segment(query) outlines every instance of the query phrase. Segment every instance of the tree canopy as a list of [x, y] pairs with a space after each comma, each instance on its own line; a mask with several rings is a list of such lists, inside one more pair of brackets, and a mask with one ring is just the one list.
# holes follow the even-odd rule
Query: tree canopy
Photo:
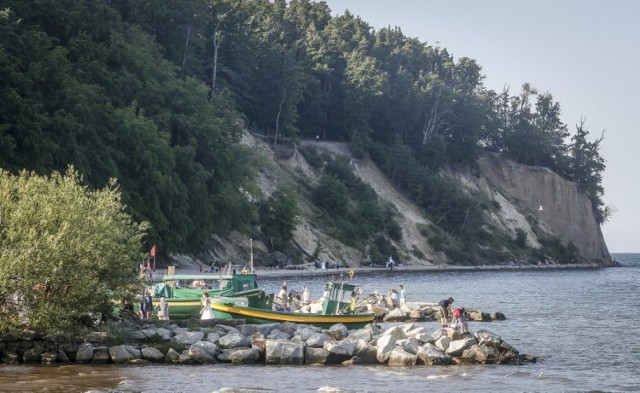
[[[370, 155], [400, 190], [419, 204], [438, 225], [467, 244], [478, 243], [478, 227], [483, 225], [488, 208], [442, 176], [442, 168], [458, 166], [474, 167], [477, 157], [485, 151], [497, 152], [524, 164], [545, 166], [578, 183], [591, 198], [599, 224], [607, 220], [611, 210], [603, 204], [602, 174], [606, 165], [599, 152], [600, 139], [591, 142], [582, 123], [573, 136], [561, 119], [561, 107], [550, 92], [540, 92], [526, 82], [514, 96], [508, 89], [498, 92], [485, 88], [481, 64], [467, 57], [454, 58], [446, 49], [405, 35], [398, 26], [376, 30], [349, 12], [333, 17], [327, 3], [308, 0], [117, 0], [106, 2], [81, 2], [69, 0], [6, 0], [0, 14], [0, 167], [14, 173], [24, 168], [45, 174], [73, 164], [93, 188], [103, 187], [113, 176], [122, 184], [123, 200], [135, 220], [151, 222], [148, 242], [158, 243], [165, 252], [200, 250], [210, 232], [223, 233], [233, 229], [251, 232], [260, 227], [259, 207], [246, 197], [257, 171], [238, 142], [242, 125], [276, 145], [313, 137], [350, 142], [355, 156]], [[336, 183], [336, 178], [323, 177], [321, 187]], [[321, 209], [338, 200], [316, 201]]]
[[73, 168], [63, 174], [55, 172], [48, 176], [40, 176], [24, 170], [17, 176], [0, 169], [0, 331], [15, 331], [26, 327], [43, 332], [61, 332], [110, 313], [112, 302], [135, 288], [138, 282], [137, 267], [142, 257], [141, 243], [147, 227], [147, 223], [137, 224], [125, 210], [118, 188], [114, 182], [99, 190], [92, 190], [82, 184], [81, 177]]

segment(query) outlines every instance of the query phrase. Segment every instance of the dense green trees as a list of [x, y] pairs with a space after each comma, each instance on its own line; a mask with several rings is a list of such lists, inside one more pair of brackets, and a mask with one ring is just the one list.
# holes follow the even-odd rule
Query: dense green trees
[[[14, 172], [24, 167], [44, 174], [74, 164], [92, 187], [101, 187], [113, 176], [122, 183], [123, 199], [136, 220], [148, 220], [152, 225], [148, 235], [166, 251], [196, 251], [210, 233], [232, 230], [253, 231], [262, 216], [242, 192], [252, 188], [253, 166], [239, 142], [239, 117], [248, 128], [275, 144], [319, 136], [323, 139], [349, 141], [356, 156], [370, 155], [400, 190], [416, 201], [447, 233], [473, 248], [489, 208], [442, 176], [441, 170], [450, 166], [472, 166], [483, 150], [497, 151], [525, 164], [546, 166], [577, 182], [591, 197], [599, 222], [605, 221], [611, 211], [602, 204], [604, 160], [599, 156], [599, 141], [589, 142], [581, 125], [570, 142], [568, 128], [561, 120], [561, 108], [550, 93], [540, 93], [526, 83], [515, 97], [507, 90], [495, 92], [485, 88], [481, 66], [473, 59], [452, 56], [446, 49], [404, 35], [399, 27], [374, 30], [364, 20], [349, 13], [333, 17], [325, 2], [246, 0], [116, 0], [104, 2], [6, 0], [0, 16], [0, 167]], [[339, 189], [336, 179], [348, 189], [333, 197], [350, 194], [346, 180], [333, 173], [323, 177], [319, 187]], [[318, 208], [327, 209], [338, 200], [315, 198]], [[378, 232], [356, 228], [369, 236]]]
[[126, 212], [115, 183], [111, 182], [105, 188], [93, 191], [82, 184], [80, 175], [71, 168], [64, 175], [56, 172], [47, 177], [24, 171], [16, 176], [0, 170], [0, 331], [17, 331], [26, 327], [42, 332], [59, 332], [99, 318], [111, 312], [111, 302], [137, 287], [137, 265], [142, 257], [140, 245], [148, 225], [135, 223]]

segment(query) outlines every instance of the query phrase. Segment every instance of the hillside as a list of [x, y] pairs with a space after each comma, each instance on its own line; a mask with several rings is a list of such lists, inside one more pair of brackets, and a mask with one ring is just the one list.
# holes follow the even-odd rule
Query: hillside
[[[500, 208], [491, 215], [492, 225], [514, 236], [516, 229], [521, 228], [526, 232], [530, 246], [535, 249], [545, 249], [539, 237], [540, 232], [561, 238], [565, 243], [574, 243], [585, 263], [610, 264], [611, 258], [590, 206], [590, 201], [584, 193], [579, 192], [575, 184], [567, 181], [546, 168], [525, 166], [489, 154], [479, 159], [479, 172], [474, 174], [467, 170], [450, 171], [448, 175], [456, 180], [463, 188], [484, 194]], [[415, 266], [445, 265], [452, 263], [444, 253], [434, 251], [418, 228], [418, 224], [433, 225], [417, 206], [396, 190], [389, 180], [369, 158], [358, 160], [353, 157], [347, 143], [322, 141], [303, 141], [301, 145], [334, 155], [348, 157], [354, 173], [373, 188], [379, 198], [393, 205], [397, 213], [397, 220], [402, 229], [402, 240], [394, 244], [400, 251], [399, 263]], [[337, 261], [355, 268], [368, 257], [365, 252], [345, 245], [333, 239], [315, 225], [313, 204], [302, 197], [299, 201], [302, 213], [294, 234], [294, 242], [305, 256], [299, 260], [287, 260], [292, 265], [307, 265], [313, 261], [312, 255], [317, 255], [316, 261]], [[257, 181], [266, 198], [281, 184], [291, 182], [300, 184], [317, 181], [319, 175], [296, 149], [285, 157], [277, 158], [270, 146], [246, 132], [242, 143], [267, 157], [267, 164], [263, 166]], [[247, 264], [249, 260], [249, 238], [234, 231], [230, 236], [222, 237], [215, 235], [210, 239], [206, 252], [192, 257], [173, 255], [173, 263], [185, 266], [201, 264], [208, 265]], [[267, 253], [267, 247], [259, 241], [253, 241], [254, 259], [258, 267]], [[521, 260], [514, 258], [510, 263], [528, 263], [527, 259]]]

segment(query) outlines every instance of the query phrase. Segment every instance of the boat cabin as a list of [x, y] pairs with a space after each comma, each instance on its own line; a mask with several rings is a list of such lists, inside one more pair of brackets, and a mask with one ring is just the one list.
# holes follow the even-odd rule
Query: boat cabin
[[155, 297], [178, 298], [188, 298], [199, 297], [206, 291], [211, 295], [226, 295], [234, 293], [258, 288], [257, 277], [255, 274], [232, 274], [228, 275], [222, 274], [172, 274], [174, 275], [164, 275], [162, 283], [158, 283], [155, 287]]
[[338, 314], [350, 314], [354, 311], [352, 306], [355, 302], [358, 294], [357, 286], [355, 285], [344, 282], [328, 282], [326, 286], [327, 295], [323, 303], [323, 314], [329, 315]]

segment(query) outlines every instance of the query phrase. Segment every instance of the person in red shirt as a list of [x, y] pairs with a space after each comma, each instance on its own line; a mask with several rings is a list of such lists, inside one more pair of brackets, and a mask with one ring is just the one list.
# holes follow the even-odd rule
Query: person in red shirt
[[465, 316], [465, 311], [464, 307], [460, 308], [455, 308], [452, 313], [452, 324], [455, 328], [461, 330], [462, 334], [468, 333], [468, 325]]

